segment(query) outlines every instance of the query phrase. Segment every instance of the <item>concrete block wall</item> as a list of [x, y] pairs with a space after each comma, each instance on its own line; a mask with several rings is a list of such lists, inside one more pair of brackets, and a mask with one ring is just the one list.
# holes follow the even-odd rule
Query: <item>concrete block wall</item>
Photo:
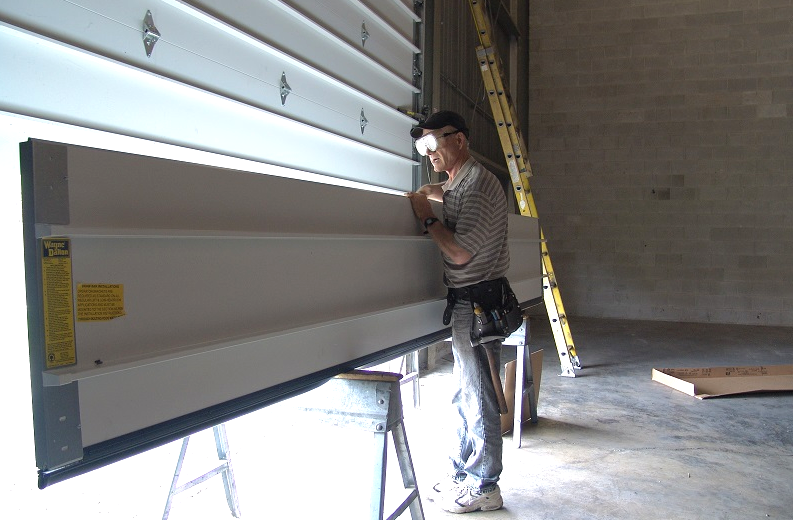
[[534, 0], [530, 2], [529, 128], [525, 130], [534, 176], [531, 183], [567, 313], [571, 316], [793, 326], [793, 0]]

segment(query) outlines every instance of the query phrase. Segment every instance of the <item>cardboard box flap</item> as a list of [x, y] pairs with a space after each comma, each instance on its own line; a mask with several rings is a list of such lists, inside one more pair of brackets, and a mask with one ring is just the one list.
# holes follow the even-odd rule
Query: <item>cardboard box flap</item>
[[652, 370], [652, 380], [701, 399], [726, 395], [756, 392], [793, 391], [793, 365], [772, 365], [770, 366], [714, 367], [692, 368], [665, 368]]

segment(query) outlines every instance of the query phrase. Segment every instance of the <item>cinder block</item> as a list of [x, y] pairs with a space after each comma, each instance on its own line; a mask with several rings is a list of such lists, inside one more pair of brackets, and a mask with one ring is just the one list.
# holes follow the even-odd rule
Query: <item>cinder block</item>
[[[790, 298], [765, 298], [759, 319], [751, 299], [765, 294], [757, 280], [774, 279], [775, 290], [793, 292], [793, 238], [784, 232], [791, 218], [793, 143], [790, 136], [790, 108], [793, 104], [793, 42], [790, 33], [791, 0], [669, 0], [664, 2], [619, 0], [604, 5], [580, 0], [530, 3], [530, 33], [541, 35], [539, 45], [532, 45], [530, 61], [544, 63], [530, 74], [530, 153], [540, 151], [532, 160], [535, 196], [554, 211], [543, 227], [549, 240], [561, 234], [564, 254], [554, 264], [558, 275], [568, 273], [574, 285], [564, 303], [569, 314], [615, 317], [793, 325]], [[577, 124], [574, 132], [566, 128], [561, 148], [542, 151], [563, 131], [548, 128], [554, 121]], [[553, 39], [565, 41], [564, 49], [547, 50], [554, 46]], [[541, 181], [546, 170], [553, 176]]]

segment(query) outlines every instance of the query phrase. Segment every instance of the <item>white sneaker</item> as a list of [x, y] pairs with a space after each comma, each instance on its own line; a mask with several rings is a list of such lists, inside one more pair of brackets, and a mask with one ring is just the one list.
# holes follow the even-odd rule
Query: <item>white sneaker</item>
[[429, 494], [427, 497], [429, 501], [441, 500], [444, 495], [449, 495], [456, 496], [458, 488], [463, 484], [452, 477], [449, 477], [433, 485]]
[[449, 493], [441, 496], [440, 505], [442, 509], [452, 513], [464, 513], [478, 511], [490, 511], [500, 509], [503, 505], [503, 500], [500, 491], [500, 489], [497, 485], [493, 490], [484, 493], [466, 486], [460, 486], [457, 493]]

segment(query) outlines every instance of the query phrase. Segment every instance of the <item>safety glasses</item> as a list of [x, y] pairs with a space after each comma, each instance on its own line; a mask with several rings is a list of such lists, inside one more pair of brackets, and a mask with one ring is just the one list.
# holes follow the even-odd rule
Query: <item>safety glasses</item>
[[456, 131], [447, 132], [437, 136], [433, 134], [427, 134], [415, 140], [415, 145], [416, 149], [421, 156], [426, 156], [428, 153], [437, 151], [438, 145], [438, 140], [457, 133], [461, 130], [454, 130]]

